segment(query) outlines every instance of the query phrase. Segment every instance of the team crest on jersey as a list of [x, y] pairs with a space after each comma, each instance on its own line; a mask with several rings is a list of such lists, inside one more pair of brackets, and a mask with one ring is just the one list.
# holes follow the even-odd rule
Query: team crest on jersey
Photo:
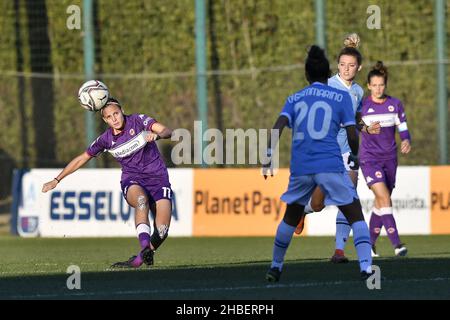
[[378, 172], [375, 172], [375, 176], [378, 178], [382, 178], [383, 176], [381, 172], [380, 171], [376, 171]]
[[392, 105], [388, 107], [388, 109], [391, 113], [392, 112], [395, 110], [394, 105], [393, 107]]
[[132, 129], [130, 129], [129, 133], [131, 136], [135, 135], [135, 131], [132, 127]]

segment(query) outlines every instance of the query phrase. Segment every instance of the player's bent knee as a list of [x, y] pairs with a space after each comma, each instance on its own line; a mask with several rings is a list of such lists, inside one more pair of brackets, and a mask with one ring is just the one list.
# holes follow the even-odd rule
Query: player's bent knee
[[295, 226], [296, 227], [299, 223], [301, 218], [304, 213], [304, 206], [297, 204], [288, 204], [286, 210], [283, 220], [285, 223], [291, 226]]
[[161, 225], [156, 227], [155, 227], [154, 231], [151, 237], [150, 241], [152, 245], [155, 250], [161, 245], [168, 236], [169, 226], [164, 224]]
[[139, 195], [137, 199], [137, 204], [136, 209], [143, 211], [149, 209], [149, 206], [148, 201], [146, 197], [142, 195]]
[[325, 207], [323, 203], [316, 203], [312, 202], [311, 205], [311, 207], [314, 212], [318, 212], [322, 211]]
[[365, 221], [364, 218], [361, 205], [359, 199], [354, 199], [353, 203], [343, 206], [338, 206], [341, 211], [342, 212], [349, 223], [351, 225], [356, 222], [361, 221]]

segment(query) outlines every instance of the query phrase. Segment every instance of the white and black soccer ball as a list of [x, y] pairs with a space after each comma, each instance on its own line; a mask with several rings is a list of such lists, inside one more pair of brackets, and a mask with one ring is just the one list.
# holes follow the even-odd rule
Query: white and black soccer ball
[[96, 80], [89, 80], [83, 84], [80, 88], [78, 92], [78, 99], [82, 107], [87, 110], [94, 112], [98, 111], [104, 107], [110, 96], [109, 91], [106, 85], [100, 81]]

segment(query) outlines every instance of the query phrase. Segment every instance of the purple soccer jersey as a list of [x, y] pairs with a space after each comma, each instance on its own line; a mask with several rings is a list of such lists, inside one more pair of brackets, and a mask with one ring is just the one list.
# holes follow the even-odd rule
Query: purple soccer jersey
[[410, 136], [406, 124], [406, 116], [401, 101], [393, 97], [387, 96], [386, 100], [382, 103], [375, 103], [369, 95], [363, 102], [361, 113], [362, 118], [365, 124], [369, 125], [379, 120], [381, 127], [381, 132], [377, 135], [371, 135], [364, 132], [362, 134], [360, 151], [359, 155], [361, 160], [370, 160], [379, 159], [388, 160], [397, 158], [397, 147], [395, 137], [395, 127], [397, 126], [402, 140], [406, 139], [410, 140]]
[[402, 103], [398, 99], [388, 96], [384, 103], [375, 103], [370, 96], [363, 100], [363, 106], [361, 112], [362, 118], [366, 125], [379, 121], [381, 126], [380, 134], [375, 134], [371, 135], [364, 132], [362, 134], [362, 139], [360, 151], [360, 163], [363, 174], [369, 187], [374, 184], [380, 182], [384, 182], [390, 191], [394, 189], [395, 185], [397, 165], [397, 147], [395, 139], [395, 128], [397, 125], [402, 140], [410, 138], [406, 123], [406, 117]]
[[157, 121], [149, 116], [142, 114], [133, 114], [131, 115], [125, 115], [125, 125], [123, 130], [119, 135], [114, 135], [112, 128], [109, 128], [94, 141], [86, 151], [91, 156], [95, 157], [103, 152], [108, 152], [121, 164], [122, 170], [121, 185], [125, 198], [128, 187], [134, 184], [139, 185], [145, 189], [151, 200], [156, 201], [162, 198], [171, 199], [171, 193], [168, 172], [155, 142], [148, 142], [145, 140], [147, 133]]

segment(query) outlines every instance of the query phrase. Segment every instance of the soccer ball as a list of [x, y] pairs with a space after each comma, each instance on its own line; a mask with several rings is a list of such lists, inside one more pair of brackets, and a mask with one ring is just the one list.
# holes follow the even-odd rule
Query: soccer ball
[[106, 85], [100, 81], [96, 80], [91, 80], [84, 83], [80, 88], [78, 92], [78, 99], [82, 107], [87, 110], [94, 112], [98, 111], [104, 107], [110, 96], [109, 91]]

